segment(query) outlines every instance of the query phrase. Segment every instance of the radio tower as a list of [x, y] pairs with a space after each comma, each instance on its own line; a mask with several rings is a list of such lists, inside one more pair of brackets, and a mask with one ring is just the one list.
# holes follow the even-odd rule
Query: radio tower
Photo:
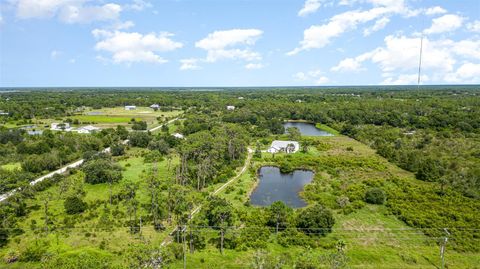
[[417, 89], [419, 89], [421, 77], [421, 69], [422, 59], [423, 43], [423, 39], [424, 37], [422, 32], [420, 43], [420, 52], [419, 59], [418, 76], [417, 85]]

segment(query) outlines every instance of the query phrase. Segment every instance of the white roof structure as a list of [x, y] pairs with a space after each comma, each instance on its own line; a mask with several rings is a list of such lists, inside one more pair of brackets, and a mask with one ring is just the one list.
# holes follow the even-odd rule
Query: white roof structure
[[234, 110], [235, 108], [235, 106], [232, 106], [230, 105], [226, 107], [228, 111], [229, 110]]
[[79, 133], [89, 133], [94, 132], [100, 130], [100, 128], [92, 126], [93, 125], [89, 125], [81, 127], [76, 130]]
[[175, 133], [171, 135], [179, 139], [184, 139], [184, 135], [179, 133]]
[[[267, 151], [267, 152], [272, 153], [284, 152], [287, 153], [293, 153], [298, 151], [300, 147], [299, 143], [296, 141], [284, 141], [277, 140], [273, 141], [270, 147]], [[290, 148], [289, 146], [290, 144]]]
[[134, 105], [126, 105], [125, 108], [125, 110], [135, 110], [136, 108], [136, 106]]
[[158, 108], [156, 109], [160, 108], [160, 105], [159, 104], [153, 104], [149, 107], [153, 109]]

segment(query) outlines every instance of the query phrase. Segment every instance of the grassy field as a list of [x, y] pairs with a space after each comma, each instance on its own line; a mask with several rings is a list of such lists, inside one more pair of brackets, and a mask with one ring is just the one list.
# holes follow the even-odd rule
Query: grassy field
[[[266, 249], [259, 250], [276, 257], [288, 256], [290, 260], [294, 260], [306, 253], [313, 256], [325, 256], [332, 252], [332, 246], [341, 239], [346, 245], [345, 251], [349, 268], [440, 268], [439, 242], [444, 239], [426, 236], [422, 231], [408, 226], [392, 214], [386, 205], [372, 205], [366, 204], [350, 213], [345, 213], [339, 209], [334, 210], [336, 222], [332, 232], [319, 240], [321, 247], [312, 249], [298, 246], [283, 247], [277, 243], [275, 235], [270, 236]], [[310, 148], [308, 153], [299, 152], [291, 155], [277, 154], [273, 160], [271, 154], [262, 152], [262, 158], [253, 160], [250, 171], [241, 176], [233, 185], [227, 188], [219, 195], [229, 200], [237, 210], [249, 212], [253, 207], [247, 206], [250, 194], [256, 183], [255, 170], [262, 165], [274, 163], [280, 159], [287, 158], [294, 164], [299, 160], [308, 159], [314, 156], [326, 162], [338, 163], [335, 169], [323, 168], [321, 163], [317, 163], [315, 179], [312, 184], [306, 186], [302, 196], [310, 204], [317, 202], [331, 206], [335, 209], [337, 193], [336, 189], [348, 188], [364, 181], [381, 181], [388, 185], [388, 179], [394, 177], [405, 178], [419, 185], [430, 184], [416, 180], [412, 174], [397, 167], [376, 154], [371, 148], [355, 140], [337, 134], [333, 137], [317, 137], [319, 145]], [[206, 249], [187, 255], [187, 268], [252, 268], [252, 263], [259, 254], [257, 249], [235, 250], [226, 250], [223, 256], [213, 245], [209, 245]], [[448, 268], [480, 268], [480, 254], [476, 253], [455, 251], [448, 247], [445, 257]], [[183, 262], [180, 260], [173, 264], [171, 268], [183, 268]], [[209, 230], [210, 238], [215, 237], [218, 232]]]
[[134, 110], [125, 110], [124, 107], [113, 107], [115, 108], [90, 109], [85, 110], [82, 114], [68, 117], [72, 119], [77, 119], [81, 122], [86, 123], [93, 123], [98, 124], [99, 127], [105, 127], [103, 128], [113, 127], [117, 125], [127, 125], [133, 118], [137, 121], [144, 121], [148, 123], [149, 128], [157, 126], [159, 124], [159, 120], [163, 121], [180, 115], [183, 111], [155, 111], [148, 107], [138, 107]]
[[5, 170], [11, 171], [19, 169], [20, 171], [21, 167], [21, 163], [19, 162], [15, 162], [17, 163], [10, 163], [2, 165], [0, 167]]

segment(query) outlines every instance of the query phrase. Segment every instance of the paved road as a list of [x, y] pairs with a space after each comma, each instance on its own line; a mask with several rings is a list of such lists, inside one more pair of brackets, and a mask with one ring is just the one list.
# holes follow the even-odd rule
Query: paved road
[[[211, 193], [212, 196], [216, 195], [227, 187], [233, 182], [237, 180], [247, 169], [250, 163], [252, 157], [252, 153], [255, 152], [250, 148], [248, 148], [248, 154], [243, 167], [242, 168], [237, 174], [237, 175]], [[178, 227], [175, 227], [169, 234], [169, 235], [161, 244], [162, 247], [167, 245], [171, 243], [172, 242], [172, 238], [171, 236], [176, 232]], [[200, 205], [196, 207], [190, 212], [190, 215], [189, 220], [193, 219], [194, 216], [201, 210], [202, 206], [203, 205]]]
[[[84, 160], [85, 159], [81, 159], [76, 161], [58, 169], [45, 175], [38, 178], [30, 182], [30, 185], [33, 186], [40, 182], [44, 181], [44, 180], [52, 177], [57, 174], [63, 174], [69, 169], [78, 167], [83, 164]], [[16, 193], [19, 189], [15, 189], [13, 190], [8, 192], [0, 195], [0, 202], [2, 202]], [[178, 118], [175, 118], [165, 123], [151, 129], [148, 130], [151, 131], [155, 131], [162, 127], [163, 125], [172, 123], [174, 121], [178, 120]], [[110, 147], [103, 149], [102, 152], [106, 153], [110, 152]], [[124, 144], [126, 144], [130, 141], [128, 139], [121, 142]]]

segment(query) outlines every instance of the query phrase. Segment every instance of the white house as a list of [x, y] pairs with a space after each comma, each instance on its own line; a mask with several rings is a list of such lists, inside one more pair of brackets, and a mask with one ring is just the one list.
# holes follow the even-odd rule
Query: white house
[[155, 110], [158, 110], [160, 107], [160, 105], [158, 104], [153, 104], [149, 107]]
[[72, 129], [69, 123], [52, 123], [50, 129], [56, 131], [71, 131]]
[[299, 143], [296, 141], [284, 141], [277, 140], [273, 141], [270, 147], [267, 151], [267, 152], [272, 153], [284, 152], [287, 153], [294, 153], [298, 151], [300, 147]]
[[136, 108], [136, 106], [134, 105], [126, 105], [125, 108], [125, 110], [135, 110]]
[[240, 96], [239, 98], [238, 96], [238, 100], [244, 100], [244, 97]]
[[41, 130], [31, 130], [27, 131], [28, 135], [33, 135], [31, 136], [36, 135], [42, 135], [43, 133], [43, 131]]
[[235, 106], [232, 106], [230, 105], [226, 107], [228, 111], [229, 110], [234, 110], [235, 108]]
[[184, 135], [179, 133], [175, 133], [171, 135], [179, 139], [184, 139]]
[[89, 125], [81, 127], [76, 130], [78, 133], [87, 134], [89, 134], [97, 131], [101, 129], [100, 128], [92, 126], [93, 125]]

